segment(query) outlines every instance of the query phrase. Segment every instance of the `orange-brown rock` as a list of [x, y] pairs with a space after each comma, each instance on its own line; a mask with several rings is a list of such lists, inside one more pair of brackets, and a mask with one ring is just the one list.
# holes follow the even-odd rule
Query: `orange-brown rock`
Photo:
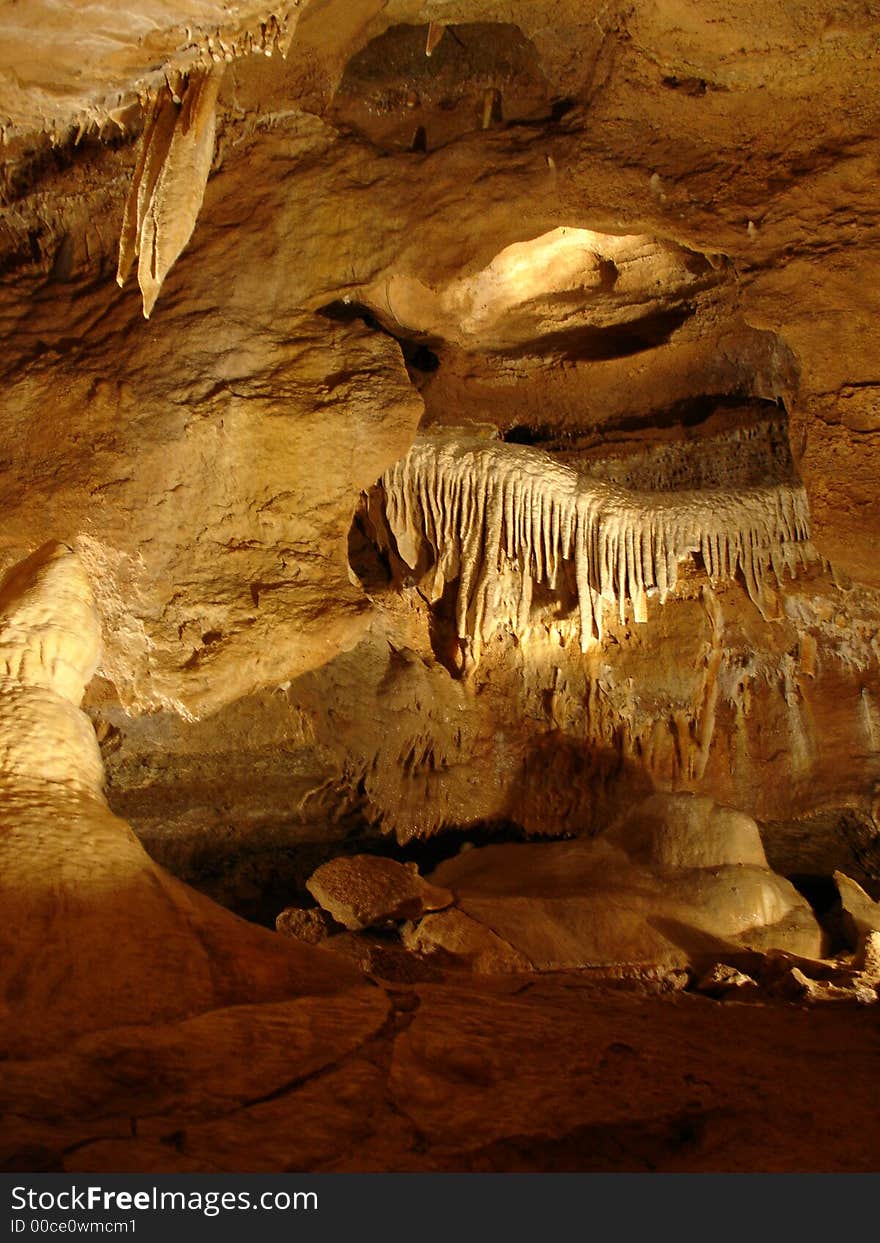
[[428, 883], [420, 878], [416, 864], [402, 864], [382, 856], [357, 855], [340, 857], [321, 866], [308, 880], [307, 888], [318, 903], [336, 922], [353, 931], [393, 922], [413, 919], [428, 911], [439, 910], [452, 904], [453, 896], [447, 889]]
[[[880, 890], [880, 278], [878, 16], [863, 0], [704, 0], [280, 0], [272, 8], [205, 0], [17, 0], [0, 19], [0, 505], [0, 771], [0, 1054], [3, 1058], [1, 1162], [44, 1169], [750, 1169], [875, 1168], [875, 913]], [[324, 867], [343, 878], [327, 900], [353, 926], [389, 919], [396, 927], [334, 934], [321, 948], [267, 927]], [[682, 987], [714, 962], [756, 981], [749, 1005], [720, 1007]], [[394, 842], [443, 881], [444, 893], [375, 855]], [[298, 913], [286, 927], [317, 936], [317, 917]], [[749, 987], [720, 969], [712, 988]]]
[[317, 950], [284, 941], [229, 914], [163, 871], [149, 857], [126, 824], [111, 813], [102, 794], [102, 765], [94, 731], [78, 706], [83, 686], [99, 657], [99, 632], [88, 580], [72, 550], [51, 543], [38, 550], [0, 586], [0, 872], [5, 919], [0, 934], [0, 1048], [6, 1058], [63, 1050], [74, 1037], [115, 1027], [157, 1024], [242, 1002], [275, 1001], [292, 995], [335, 992], [358, 985], [357, 974]]
[[524, 955], [483, 923], [456, 908], [451, 908], [435, 914], [427, 914], [415, 924], [405, 925], [402, 931], [403, 944], [415, 953], [429, 957], [435, 955], [463, 963], [476, 973], [492, 975], [529, 972], [534, 968]]
[[720, 999], [736, 998], [740, 1000], [754, 998], [759, 992], [758, 985], [749, 975], [732, 966], [722, 963], [714, 963], [697, 981], [695, 985], [696, 991]]
[[[720, 824], [729, 823], [732, 831], [704, 842], [688, 821], [695, 809], [685, 804], [680, 828], [674, 818], [683, 800], [671, 799], [666, 807], [655, 797], [631, 818], [640, 832], [631, 855], [613, 839], [489, 846], [441, 863], [430, 879], [454, 889], [459, 909], [510, 944], [538, 969], [549, 970], [623, 963], [679, 965], [705, 962], [726, 949], [775, 948], [818, 957], [823, 947], [823, 934], [808, 905], [789, 882], [752, 860], [761, 842], [723, 809], [703, 808], [703, 815], [714, 811]], [[658, 804], [665, 809], [662, 818], [657, 817]]]
[[329, 937], [334, 927], [334, 922], [326, 912], [318, 908], [287, 907], [277, 916], [275, 924], [277, 932], [308, 944], [319, 944]]

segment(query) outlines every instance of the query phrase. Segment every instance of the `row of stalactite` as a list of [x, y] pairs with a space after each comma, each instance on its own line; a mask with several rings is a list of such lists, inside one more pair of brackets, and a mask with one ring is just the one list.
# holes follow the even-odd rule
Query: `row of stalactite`
[[582, 651], [603, 636], [603, 604], [614, 605], [623, 624], [629, 600], [635, 622], [647, 621], [647, 592], [657, 590], [661, 604], [677, 585], [679, 561], [698, 553], [712, 582], [742, 574], [750, 598], [763, 613], [767, 576], [793, 575], [808, 555], [809, 521], [805, 491], [792, 482], [741, 489], [637, 493], [600, 479], [589, 478], [535, 449], [452, 435], [418, 440], [406, 457], [382, 476], [386, 519], [402, 560], [415, 570], [427, 545], [433, 565], [432, 598], [438, 599], [447, 583], [457, 579], [456, 625], [459, 638], [470, 642], [475, 657], [504, 614], [513, 570], [519, 597], [512, 621], [519, 635], [527, 629], [534, 582], [556, 588], [564, 562], [574, 566]]

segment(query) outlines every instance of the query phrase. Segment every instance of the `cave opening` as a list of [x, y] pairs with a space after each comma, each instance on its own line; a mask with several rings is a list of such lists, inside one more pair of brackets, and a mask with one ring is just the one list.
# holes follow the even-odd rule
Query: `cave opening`
[[534, 45], [515, 24], [496, 22], [393, 25], [370, 41], [347, 62], [333, 101], [334, 119], [383, 150], [414, 149], [413, 135], [422, 131], [422, 150], [436, 150], [472, 132], [499, 126], [562, 117], [566, 110], [565, 101], [553, 100]]

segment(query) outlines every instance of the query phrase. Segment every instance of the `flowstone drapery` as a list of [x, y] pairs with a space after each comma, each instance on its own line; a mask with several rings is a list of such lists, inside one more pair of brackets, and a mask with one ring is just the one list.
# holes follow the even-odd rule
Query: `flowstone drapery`
[[622, 623], [630, 600], [635, 622], [647, 621], [647, 593], [655, 588], [662, 604], [677, 585], [679, 561], [691, 554], [700, 554], [710, 580], [732, 579], [741, 571], [750, 598], [763, 613], [765, 584], [771, 572], [780, 582], [786, 572], [792, 576], [808, 553], [809, 519], [805, 490], [795, 483], [776, 483], [742, 489], [639, 493], [584, 474], [540, 451], [463, 434], [418, 439], [406, 457], [382, 476], [387, 521], [402, 560], [415, 571], [428, 547], [433, 564], [432, 599], [438, 600], [448, 582], [458, 579], [455, 615], [458, 638], [469, 641], [474, 659], [505, 613], [511, 569], [517, 574], [514, 625], [519, 636], [527, 631], [534, 583], [556, 588], [565, 562], [574, 564], [582, 651], [603, 637], [603, 601], [616, 606]]

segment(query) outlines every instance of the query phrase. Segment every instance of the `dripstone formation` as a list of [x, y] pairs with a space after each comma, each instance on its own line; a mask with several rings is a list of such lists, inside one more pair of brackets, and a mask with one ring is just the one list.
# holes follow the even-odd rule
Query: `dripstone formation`
[[880, 1148], [874, 1104], [880, 887], [880, 397], [878, 15], [865, 3], [632, 0], [309, 0], [277, 5], [17, 3], [0, 23], [0, 880], [0, 1166], [80, 1171], [875, 1170]]

